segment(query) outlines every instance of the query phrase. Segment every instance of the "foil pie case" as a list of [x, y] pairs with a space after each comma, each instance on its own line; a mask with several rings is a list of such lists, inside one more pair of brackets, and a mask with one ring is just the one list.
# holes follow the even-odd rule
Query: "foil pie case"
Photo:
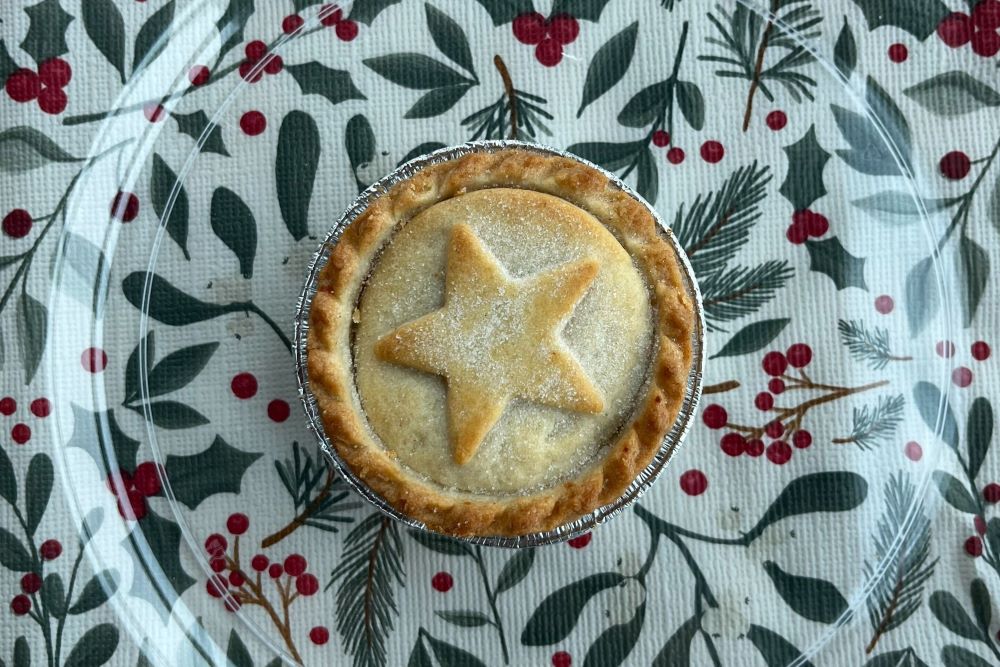
[[635, 199], [653, 215], [665, 240], [671, 245], [681, 267], [684, 285], [694, 305], [696, 317], [691, 339], [692, 362], [681, 406], [675, 421], [652, 460], [617, 499], [583, 516], [548, 531], [515, 536], [446, 536], [471, 544], [512, 548], [532, 547], [565, 541], [585, 532], [617, 515], [638, 499], [651, 485], [677, 451], [692, 423], [701, 394], [704, 357], [704, 326], [701, 295], [688, 259], [672, 232], [655, 209], [616, 176], [601, 167], [567, 152], [535, 144], [511, 140], [471, 142], [441, 149], [416, 158], [383, 177], [361, 193], [331, 229], [310, 261], [306, 280], [297, 303], [293, 338], [298, 392], [305, 411], [308, 427], [313, 431], [328, 462], [351, 488], [382, 513], [415, 529], [431, 532], [426, 525], [398, 511], [370, 488], [341, 458], [325, 432], [318, 404], [310, 388], [306, 357], [311, 305], [317, 290], [318, 277], [343, 232], [375, 200], [395, 185], [428, 166], [450, 161], [472, 153], [493, 152], [515, 148], [544, 155], [568, 158], [598, 170], [607, 177], [612, 185]]

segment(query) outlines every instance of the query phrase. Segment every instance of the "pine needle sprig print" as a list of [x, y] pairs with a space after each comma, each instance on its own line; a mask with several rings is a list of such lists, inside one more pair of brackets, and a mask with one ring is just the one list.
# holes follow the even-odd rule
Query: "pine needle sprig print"
[[878, 327], [867, 328], [861, 320], [838, 320], [838, 328], [842, 342], [856, 361], [867, 363], [872, 370], [879, 370], [883, 368], [891, 361], [910, 361], [913, 357], [894, 354], [891, 348], [887, 329]]
[[867, 602], [869, 620], [874, 633], [865, 651], [871, 653], [882, 636], [900, 626], [916, 612], [922, 604], [924, 585], [933, 572], [937, 559], [930, 560], [931, 542], [931, 522], [922, 511], [913, 516], [909, 516], [915, 500], [916, 488], [906, 475], [900, 472], [891, 476], [884, 486], [885, 508], [873, 538], [876, 550], [874, 561], [865, 563], [865, 575], [874, 585]]
[[337, 629], [343, 640], [344, 649], [352, 656], [354, 667], [374, 667], [386, 664], [386, 639], [393, 629], [395, 618], [399, 613], [396, 601], [396, 586], [405, 586], [404, 551], [397, 524], [392, 520], [376, 512], [365, 518], [346, 536], [341, 560], [333, 571], [327, 589], [339, 583], [336, 598]]
[[785, 286], [795, 271], [783, 260], [770, 260], [752, 268], [743, 266], [717, 272], [700, 281], [706, 320], [709, 330], [721, 330], [720, 324], [754, 313], [775, 297], [778, 291]]
[[881, 396], [874, 405], [867, 405], [853, 408], [852, 423], [852, 431], [848, 436], [831, 440], [835, 444], [854, 444], [863, 450], [868, 450], [885, 443], [892, 438], [903, 418], [903, 411], [905, 403], [902, 394], [893, 396]]
[[512, 134], [511, 122], [512, 116], [509, 96], [506, 91], [492, 104], [465, 117], [461, 122], [466, 129], [473, 132], [469, 141], [503, 139], [517, 135], [534, 139], [539, 132], [551, 136], [551, 131], [546, 123], [552, 121], [554, 116], [543, 108], [547, 102], [546, 98], [513, 88], [514, 114], [517, 132]]

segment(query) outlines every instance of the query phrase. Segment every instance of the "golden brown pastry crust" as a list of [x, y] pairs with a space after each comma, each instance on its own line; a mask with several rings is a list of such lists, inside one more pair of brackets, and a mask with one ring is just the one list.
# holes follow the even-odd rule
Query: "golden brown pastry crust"
[[[319, 275], [318, 289], [312, 303], [307, 345], [307, 359], [310, 387], [317, 401], [327, 437], [353, 473], [397, 510], [437, 532], [459, 536], [516, 536], [551, 530], [615, 501], [651, 461], [679, 413], [691, 368], [691, 339], [697, 316], [671, 245], [659, 234], [656, 221], [644, 206], [614, 186], [604, 174], [575, 160], [513, 148], [471, 154], [425, 167], [372, 201], [368, 208], [347, 227]], [[646, 388], [637, 401], [637, 413], [601, 458], [576, 478], [528, 495], [495, 497], [452, 491], [427, 483], [399, 464], [372, 434], [359, 403], [354, 384], [350, 335], [358, 294], [379, 249], [390, 238], [397, 225], [435, 203], [463, 193], [492, 187], [518, 187], [556, 195], [591, 213], [611, 230], [636, 262], [650, 286], [657, 342]]]

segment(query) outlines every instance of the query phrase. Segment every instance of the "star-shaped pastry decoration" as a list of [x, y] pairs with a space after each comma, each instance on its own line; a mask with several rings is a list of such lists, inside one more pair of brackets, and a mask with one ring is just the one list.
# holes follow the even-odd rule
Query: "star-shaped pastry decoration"
[[445, 377], [447, 384], [448, 425], [453, 457], [457, 464], [468, 463], [511, 399], [517, 398], [567, 410], [594, 413], [604, 410], [602, 397], [560, 338], [560, 331], [598, 273], [598, 261], [586, 259], [570, 262], [545, 272], [522, 279], [512, 279], [466, 223], [454, 226], [448, 251], [443, 307], [392, 331], [377, 341], [374, 350], [379, 359]]

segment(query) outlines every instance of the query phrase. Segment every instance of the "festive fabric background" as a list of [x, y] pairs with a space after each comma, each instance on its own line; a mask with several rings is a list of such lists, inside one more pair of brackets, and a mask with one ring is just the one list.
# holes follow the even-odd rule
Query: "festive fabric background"
[[[997, 234], [1000, 218], [1000, 3], [995, 0], [774, 0], [759, 7], [689, 0], [363, 0], [338, 8], [305, 0], [31, 0], [0, 3], [0, 216], [0, 431], [0, 594], [6, 605], [0, 636], [0, 665], [272, 664], [278, 656], [311, 664], [396, 665], [986, 665], [1000, 662], [1000, 456], [993, 449]], [[289, 337], [294, 304], [316, 244], [360, 190], [399, 163], [441, 145], [512, 136], [573, 151], [620, 174], [662, 212], [690, 256], [703, 291], [708, 328], [706, 388], [697, 423], [671, 466], [638, 504], [605, 526], [565, 544], [520, 551], [482, 549], [410, 532], [369, 509], [326, 469], [297, 405]]]

